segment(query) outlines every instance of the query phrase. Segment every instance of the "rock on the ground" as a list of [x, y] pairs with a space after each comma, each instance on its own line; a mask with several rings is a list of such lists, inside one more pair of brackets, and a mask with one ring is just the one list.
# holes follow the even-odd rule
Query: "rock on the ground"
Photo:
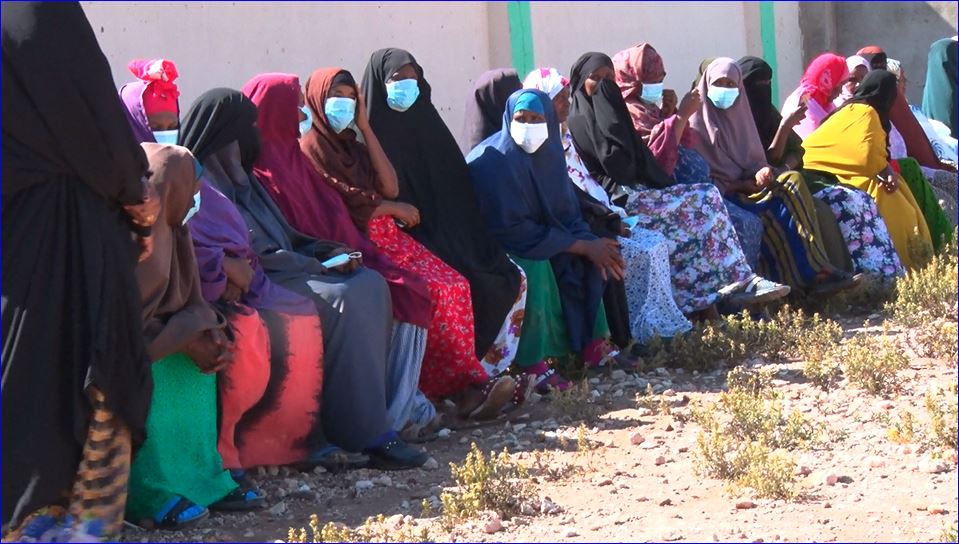
[[438, 438], [442, 439], [446, 439], [450, 437], [452, 432], [450, 429], [446, 428], [441, 428], [437, 433]]
[[666, 460], [664, 456], [657, 456], [654, 461], [655, 466], [660, 466], [666, 463]]
[[280, 502], [269, 508], [268, 513], [274, 516], [280, 516], [284, 515], [287, 511], [287, 506], [285, 502]]
[[740, 500], [735, 505], [736, 509], [744, 510], [745, 509], [751, 509], [756, 508], [756, 503], [750, 500]]
[[483, 529], [486, 534], [494, 534], [503, 530], [503, 523], [499, 516], [496, 512], [491, 512], [485, 516], [484, 515]]
[[354, 483], [354, 488], [358, 491], [362, 491], [371, 489], [374, 487], [374, 483], [370, 480], [359, 480]]
[[439, 467], [438, 461], [434, 457], [430, 457], [423, 466], [422, 469], [430, 471], [437, 470]]
[[865, 463], [866, 467], [871, 468], [880, 468], [885, 467], [885, 460], [880, 457], [873, 456], [867, 458], [864, 463]]
[[644, 436], [640, 433], [639, 432], [635, 433], [631, 436], [630, 441], [632, 445], [638, 445], [642, 444], [645, 440]]
[[573, 529], [567, 529], [563, 534], [564, 539], [565, 538], [574, 538], [579, 536], [579, 534]]

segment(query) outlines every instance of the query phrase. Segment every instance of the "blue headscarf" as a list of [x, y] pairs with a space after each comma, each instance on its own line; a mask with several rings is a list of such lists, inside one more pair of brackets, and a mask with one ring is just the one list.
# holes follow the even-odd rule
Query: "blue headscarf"
[[[552, 102], [546, 94], [537, 90], [524, 89], [515, 92], [508, 98], [501, 129], [474, 148], [467, 157], [471, 177], [483, 217], [491, 234], [509, 253], [525, 259], [550, 261], [560, 293], [572, 349], [579, 352], [592, 338], [592, 331], [605, 285], [597, 268], [585, 258], [565, 252], [576, 240], [591, 240], [596, 238], [582, 217], [572, 181], [568, 177], [558, 121]], [[539, 101], [545, 115], [548, 128], [548, 139], [533, 153], [528, 153], [518, 146], [510, 135], [510, 125], [518, 104], [529, 100], [528, 94]]]

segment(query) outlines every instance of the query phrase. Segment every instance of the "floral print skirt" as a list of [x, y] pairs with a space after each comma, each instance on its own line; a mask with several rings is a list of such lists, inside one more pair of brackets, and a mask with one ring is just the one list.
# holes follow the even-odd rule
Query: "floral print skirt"
[[659, 189], [644, 188], [632, 191], [626, 209], [638, 218], [638, 227], [659, 232], [665, 237], [669, 252], [673, 293], [677, 306], [686, 314], [705, 309], [718, 300], [721, 288], [749, 279], [753, 274], [740, 245], [722, 197], [717, 188], [709, 184], [691, 184]]
[[644, 344], [656, 337], [667, 338], [676, 336], [691, 329], [691, 324], [682, 313], [673, 297], [670, 279], [670, 266], [668, 245], [664, 236], [658, 232], [637, 228], [632, 230], [630, 238], [619, 237], [621, 251], [626, 264], [625, 288], [629, 314], [629, 326], [632, 337], [640, 344]]

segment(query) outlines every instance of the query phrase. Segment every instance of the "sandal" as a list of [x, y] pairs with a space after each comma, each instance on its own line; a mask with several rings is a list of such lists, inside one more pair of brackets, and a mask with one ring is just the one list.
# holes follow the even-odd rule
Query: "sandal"
[[568, 390], [571, 386], [570, 382], [566, 380], [553, 369], [549, 367], [544, 360], [527, 369], [525, 373], [533, 377], [535, 391], [539, 394], [544, 396], [548, 395], [554, 390], [560, 392]]
[[729, 303], [743, 306], [771, 301], [784, 297], [789, 294], [791, 290], [789, 286], [776, 283], [754, 274], [751, 278], [732, 288], [728, 300]]
[[524, 373], [516, 378], [516, 386], [511, 400], [503, 410], [504, 413], [512, 412], [524, 404], [530, 397], [535, 389], [535, 376], [529, 373]]
[[443, 428], [447, 414], [437, 413], [432, 420], [425, 425], [421, 425], [413, 423], [408, 424], [400, 433], [400, 438], [407, 443], [424, 443], [433, 441], [439, 438], [438, 430]]
[[209, 506], [210, 510], [223, 511], [250, 511], [262, 508], [265, 504], [265, 494], [257, 488], [245, 489], [239, 486], [221, 499]]
[[355, 453], [346, 451], [334, 445], [329, 445], [313, 451], [305, 459], [294, 465], [296, 469], [306, 472], [312, 470], [318, 466], [321, 466], [330, 472], [339, 472], [368, 467], [370, 461], [369, 456], [361, 453]]
[[[152, 527], [143, 527], [148, 528], [167, 530], [183, 530], [191, 527], [195, 525], [209, 517], [210, 513], [209, 509], [198, 505], [187, 499], [181, 496], [175, 496], [169, 500], [161, 510], [154, 517], [152, 521]], [[140, 524], [143, 526], [149, 524]]]
[[811, 290], [811, 294], [819, 296], [829, 295], [858, 286], [863, 280], [865, 274], [859, 273], [854, 275], [843, 271], [836, 271], [825, 274], [822, 279], [817, 278], [817, 282]]
[[482, 402], [468, 414], [468, 419], [481, 420], [495, 419], [500, 413], [505, 405], [509, 403], [515, 391], [517, 385], [515, 380], [509, 376], [502, 376], [496, 379], [491, 379], [486, 382], [481, 391], [483, 398]]

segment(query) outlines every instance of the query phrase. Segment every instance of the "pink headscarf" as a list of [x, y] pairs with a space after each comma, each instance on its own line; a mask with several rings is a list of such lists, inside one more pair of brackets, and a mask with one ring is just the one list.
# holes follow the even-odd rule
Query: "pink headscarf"
[[176, 84], [174, 83], [178, 76], [175, 64], [171, 60], [161, 59], [152, 60], [142, 59], [134, 59], [128, 63], [128, 68], [135, 77], [146, 84], [141, 97], [144, 111], [148, 114], [163, 111], [179, 114], [178, 99], [180, 93]]
[[831, 95], [835, 88], [848, 78], [849, 72], [845, 58], [832, 53], [825, 53], [816, 57], [806, 69], [800, 83], [801, 93], [807, 95], [820, 105], [825, 107], [829, 104]]
[[[768, 164], [742, 81], [742, 71], [733, 59], [721, 56], [709, 64], [698, 84], [699, 93], [703, 97], [701, 108], [690, 117], [689, 126], [698, 136], [694, 149], [706, 159], [715, 178], [729, 180], [739, 180], [753, 175]], [[724, 76], [735, 82], [739, 90], [739, 96], [730, 108], [723, 110], [716, 107], [708, 97], [708, 86]]]
[[550, 67], [536, 68], [528, 74], [523, 82], [523, 87], [527, 89], [536, 89], [548, 94], [551, 99], [556, 97], [563, 89], [569, 85], [569, 80], [561, 75], [557, 69]]

